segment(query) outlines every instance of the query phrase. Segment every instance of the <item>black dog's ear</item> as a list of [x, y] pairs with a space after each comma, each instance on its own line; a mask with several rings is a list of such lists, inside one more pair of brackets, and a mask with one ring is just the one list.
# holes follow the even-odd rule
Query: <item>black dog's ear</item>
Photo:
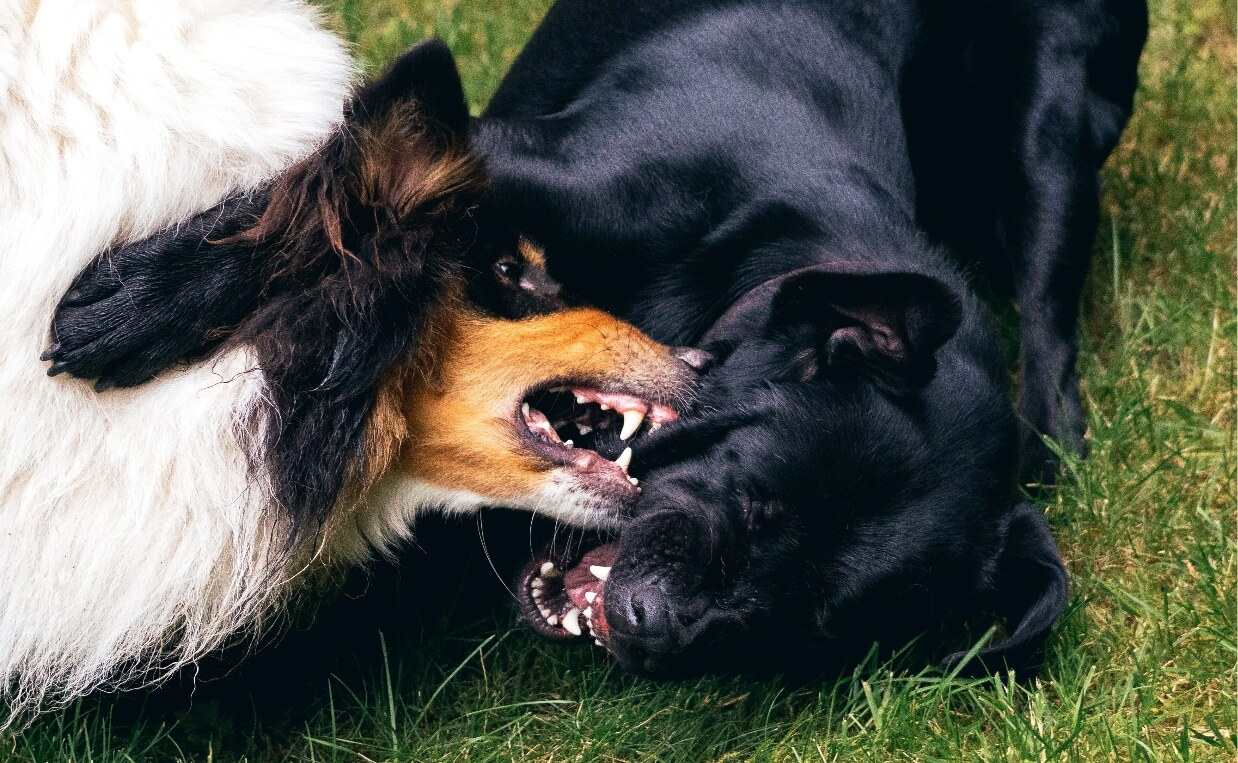
[[940, 666], [943, 671], [974, 677], [1010, 669], [1021, 679], [1032, 677], [1043, 660], [1043, 646], [1051, 627], [1067, 606], [1069, 595], [1068, 577], [1055, 543], [1039, 510], [1027, 503], [1021, 503], [1006, 517], [1004, 545], [999, 555], [992, 588], [993, 607], [1006, 620], [1008, 637], [998, 644], [981, 649], [974, 654], [960, 651], [945, 658]]
[[862, 273], [812, 268], [790, 274], [782, 282], [770, 305], [769, 328], [775, 332], [790, 326], [809, 324], [814, 327], [817, 356], [816, 373], [822, 373], [832, 368], [853, 368], [867, 372], [894, 390], [924, 386], [936, 371], [935, 351], [955, 333], [962, 319], [959, 301], [946, 284], [933, 277], [915, 273]]
[[461, 139], [467, 134], [469, 114], [462, 85], [454, 57], [445, 42], [438, 38], [431, 38], [415, 44], [397, 58], [380, 77], [362, 89], [354, 101], [353, 108], [371, 118], [375, 118], [392, 105], [401, 102], [414, 102], [426, 117], [436, 120]]

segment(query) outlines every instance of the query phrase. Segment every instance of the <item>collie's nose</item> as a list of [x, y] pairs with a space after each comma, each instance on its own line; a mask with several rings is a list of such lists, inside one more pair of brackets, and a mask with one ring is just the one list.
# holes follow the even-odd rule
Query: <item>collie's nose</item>
[[711, 353], [700, 349], [688, 347], [678, 347], [673, 350], [672, 354], [699, 374], [703, 374], [713, 366], [715, 359]]

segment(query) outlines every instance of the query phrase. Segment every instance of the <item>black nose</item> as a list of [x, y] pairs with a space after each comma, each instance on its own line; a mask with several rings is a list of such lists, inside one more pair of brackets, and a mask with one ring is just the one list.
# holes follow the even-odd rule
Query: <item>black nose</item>
[[[659, 673], [672, 664], [681, 648], [679, 629], [673, 616], [671, 599], [658, 584], [639, 584], [625, 588], [617, 595], [608, 595], [605, 602], [607, 620], [610, 626], [611, 639], [610, 648], [629, 669], [650, 674]], [[608, 590], [615, 589], [608, 583]]]
[[715, 357], [710, 353], [700, 349], [688, 347], [680, 347], [674, 349], [672, 354], [698, 373], [704, 373], [712, 367], [715, 361]]

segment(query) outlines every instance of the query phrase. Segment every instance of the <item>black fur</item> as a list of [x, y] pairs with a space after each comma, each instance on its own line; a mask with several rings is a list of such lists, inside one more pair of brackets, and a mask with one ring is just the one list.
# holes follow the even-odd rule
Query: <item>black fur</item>
[[[1011, 273], [1023, 320], [1022, 383], [1026, 477], [1056, 468], [1042, 433], [1081, 453], [1083, 424], [1073, 378], [1075, 315], [1097, 217], [1097, 172], [1130, 112], [1136, 62], [1147, 25], [1142, 0], [916, 2], [725, 0], [655, 0], [635, 6], [615, 0], [559, 0], [516, 63], [474, 133], [496, 176], [495, 200], [545, 246], [551, 275], [584, 299], [608, 308], [667, 343], [703, 344], [721, 359], [692, 415], [646, 441], [634, 465], [646, 493], [627, 527], [606, 589], [612, 651], [630, 669], [658, 672], [705, 666], [745, 667], [770, 654], [791, 668], [824, 658], [853, 659], [877, 640], [892, 648], [919, 634], [991, 610], [1007, 619], [1007, 639], [984, 649], [964, 670], [1035, 669], [1046, 633], [1067, 602], [1066, 573], [1040, 513], [1018, 500], [1019, 427], [1007, 396], [1007, 374], [988, 315], [947, 257]], [[942, 664], [958, 668], [962, 652]]]

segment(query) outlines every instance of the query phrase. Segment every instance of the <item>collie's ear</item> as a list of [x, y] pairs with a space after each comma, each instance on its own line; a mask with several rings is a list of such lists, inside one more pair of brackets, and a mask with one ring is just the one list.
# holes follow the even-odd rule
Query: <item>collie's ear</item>
[[354, 109], [368, 118], [374, 118], [391, 105], [403, 102], [415, 102], [427, 117], [434, 119], [461, 139], [467, 134], [469, 114], [455, 60], [445, 42], [438, 38], [431, 38], [414, 45], [396, 59], [381, 77], [363, 88], [354, 101]]
[[365, 463], [364, 437], [379, 385], [398, 363], [409, 358], [429, 307], [452, 282], [461, 283], [465, 252], [475, 235], [467, 214], [479, 202], [487, 182], [482, 163], [467, 151], [467, 112], [452, 56], [440, 41], [429, 41], [405, 53], [378, 81], [363, 90], [350, 106], [347, 128], [318, 153], [275, 183], [267, 210], [255, 226], [233, 240], [247, 239], [268, 251], [267, 299], [239, 328], [234, 340], [254, 349], [269, 389], [268, 406], [259, 412], [263, 446], [253, 454], [253, 466], [265, 473], [276, 497], [296, 520], [322, 522], [348, 480], [381, 471], [384, 465]]

